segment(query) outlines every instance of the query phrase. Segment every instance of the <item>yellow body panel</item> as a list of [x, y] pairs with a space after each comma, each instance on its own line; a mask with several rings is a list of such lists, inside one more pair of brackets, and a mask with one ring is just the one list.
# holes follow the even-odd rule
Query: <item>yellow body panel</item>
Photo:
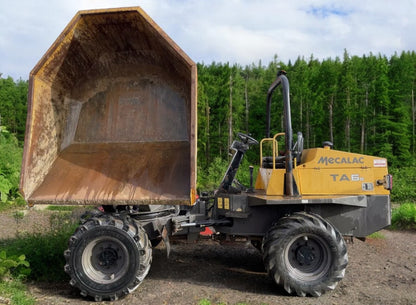
[[256, 186], [255, 184], [256, 189], [265, 189], [267, 195], [284, 195], [284, 177], [285, 169], [272, 169], [260, 168], [258, 176], [257, 175]]
[[[388, 174], [387, 167], [387, 160], [382, 158], [321, 148], [307, 149], [303, 152], [301, 164], [294, 168], [293, 173], [300, 195], [380, 195], [389, 194], [382, 184], [384, 176]], [[284, 185], [284, 169], [270, 169], [260, 168], [256, 183], [256, 189], [264, 189], [267, 195], [283, 195]]]

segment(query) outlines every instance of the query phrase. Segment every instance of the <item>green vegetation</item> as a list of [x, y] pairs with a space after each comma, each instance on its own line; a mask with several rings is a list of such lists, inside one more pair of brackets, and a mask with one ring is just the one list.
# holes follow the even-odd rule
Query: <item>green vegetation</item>
[[4, 203], [10, 200], [14, 200], [19, 197], [18, 192], [18, 186], [20, 175], [20, 171], [22, 156], [22, 149], [19, 145], [18, 141], [15, 135], [10, 133], [4, 126], [0, 126], [0, 201]]
[[73, 210], [80, 208], [77, 206], [68, 206], [62, 205], [58, 206], [54, 205], [48, 205], [46, 209], [50, 211], [55, 211], [68, 212], [75, 211]]
[[[79, 222], [75, 219], [71, 219], [68, 211], [59, 211], [50, 215], [50, 229], [46, 230], [41, 233], [27, 233], [21, 234], [17, 233], [17, 237], [5, 240], [0, 240], [0, 282], [0, 295], [8, 302], [13, 305], [28, 305], [35, 304], [35, 300], [28, 294], [24, 281], [29, 280], [53, 282], [66, 280], [67, 278], [63, 270], [65, 262], [63, 255], [64, 251], [67, 247], [68, 240], [74, 231]], [[22, 213], [16, 210], [13, 214], [17, 221], [21, 221]]]
[[414, 203], [403, 203], [397, 208], [393, 210], [392, 217], [392, 225], [391, 227], [395, 229], [411, 229], [416, 230], [416, 204]]
[[19, 278], [24, 278], [31, 273], [30, 272], [29, 264], [26, 260], [25, 254], [19, 256], [15, 255], [11, 256], [7, 256], [6, 250], [5, 252], [4, 250], [0, 252], [0, 281], [2, 281], [12, 276], [12, 275]]
[[416, 165], [410, 165], [406, 167], [399, 167], [388, 169], [393, 176], [393, 189], [391, 194], [391, 198], [393, 202], [397, 202], [397, 203], [409, 201], [416, 202]]
[[11, 305], [31, 305], [35, 304], [35, 300], [29, 295], [25, 286], [20, 280], [14, 280], [12, 281], [0, 281], [0, 296], [4, 299], [0, 299], [0, 304], [8, 304], [9, 301]]
[[371, 234], [367, 237], [369, 238], [374, 239], [385, 239], [385, 236], [380, 232], [375, 232]]
[[31, 270], [28, 279], [40, 281], [59, 281], [67, 279], [66, 275], [62, 269], [65, 263], [63, 253], [67, 246], [68, 240], [75, 230], [78, 224], [77, 220], [69, 218], [67, 213], [58, 212], [60, 213], [53, 213], [50, 218], [50, 229], [41, 233], [31, 233], [19, 234], [16, 238], [5, 240], [0, 240], [0, 248], [5, 250], [6, 253], [12, 257], [19, 256], [23, 254], [30, 266]]
[[27, 103], [28, 81], [24, 81], [20, 79], [18, 81], [14, 81], [12, 77], [4, 78], [0, 78], [0, 126], [5, 126], [11, 133], [17, 137], [19, 143], [23, 143], [24, 138], [27, 110]]
[[0, 202], [4, 203], [10, 201], [18, 200], [20, 203], [22, 201], [18, 194], [18, 184], [19, 180], [22, 155], [22, 145], [24, 137], [26, 117], [27, 107], [27, 100], [28, 82], [20, 80], [16, 82], [10, 77], [6, 79], [0, 78]]

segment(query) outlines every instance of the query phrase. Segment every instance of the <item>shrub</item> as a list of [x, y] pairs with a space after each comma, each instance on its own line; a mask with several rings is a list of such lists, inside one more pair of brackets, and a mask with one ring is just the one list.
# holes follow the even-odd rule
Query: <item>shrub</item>
[[[229, 166], [229, 162], [218, 157], [211, 162], [211, 163], [206, 171], [203, 171], [200, 167], [198, 170], [198, 189], [201, 191], [210, 191], [214, 190], [218, 188]], [[235, 178], [243, 185], [246, 187], [249, 187], [250, 183], [249, 163], [245, 157], [243, 161], [238, 170]], [[255, 184], [255, 179], [258, 169], [257, 165], [254, 169], [253, 180], [253, 184]]]
[[0, 281], [1, 281], [8, 277], [13, 276], [19, 278], [24, 278], [30, 274], [29, 262], [26, 261], [26, 257], [24, 254], [17, 256], [18, 255], [7, 256], [6, 251], [0, 251]]
[[412, 203], [404, 203], [397, 208], [393, 210], [392, 217], [392, 228], [401, 229], [416, 229], [416, 204]]
[[408, 166], [410, 167], [396, 168], [388, 169], [393, 176], [393, 188], [391, 193], [391, 197], [393, 202], [407, 202], [411, 201], [416, 202], [416, 187], [415, 189], [416, 181], [416, 166]]
[[210, 191], [216, 189], [219, 185], [227, 169], [228, 163], [227, 161], [220, 159], [222, 158], [216, 157], [210, 164], [206, 172], [199, 168], [198, 177], [198, 188], [202, 191]]
[[51, 228], [45, 232], [39, 233], [28, 233], [19, 235], [16, 239], [5, 240], [0, 243], [0, 247], [4, 249], [11, 255], [20, 255], [24, 253], [27, 261], [31, 267], [30, 279], [41, 281], [54, 281], [65, 280], [67, 277], [63, 270], [65, 262], [63, 255], [64, 250], [67, 248], [68, 239], [73, 233], [78, 224], [76, 220], [71, 218], [68, 212], [62, 213], [52, 214], [50, 220]]

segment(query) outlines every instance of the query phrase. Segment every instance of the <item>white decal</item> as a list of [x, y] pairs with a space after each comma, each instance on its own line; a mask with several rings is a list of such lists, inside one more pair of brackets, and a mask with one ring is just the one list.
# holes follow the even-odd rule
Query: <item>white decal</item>
[[373, 162], [374, 167], [387, 167], [387, 160], [385, 159], [374, 159]]

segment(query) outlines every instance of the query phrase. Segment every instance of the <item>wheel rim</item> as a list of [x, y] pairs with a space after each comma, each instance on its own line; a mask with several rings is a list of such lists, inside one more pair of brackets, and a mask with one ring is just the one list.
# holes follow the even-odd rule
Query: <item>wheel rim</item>
[[129, 264], [129, 254], [127, 249], [121, 241], [115, 238], [109, 237], [99, 237], [88, 244], [83, 251], [81, 261], [84, 272], [91, 280], [101, 284], [106, 284], [115, 282], [121, 278], [127, 273]]
[[332, 257], [330, 249], [327, 243], [319, 236], [312, 234], [308, 234], [304, 233], [296, 236], [289, 242], [285, 250], [285, 263], [291, 276], [299, 280], [306, 281], [312, 281], [320, 278], [328, 272], [332, 262]]

